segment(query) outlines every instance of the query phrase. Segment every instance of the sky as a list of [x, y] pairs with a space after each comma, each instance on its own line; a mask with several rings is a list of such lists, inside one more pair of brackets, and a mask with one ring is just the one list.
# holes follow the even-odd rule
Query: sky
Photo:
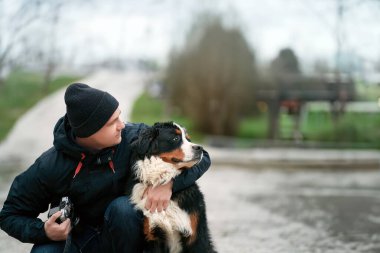
[[[147, 58], [154, 59], [161, 63], [165, 63], [170, 52], [174, 46], [180, 47], [191, 25], [199, 12], [206, 10], [221, 14], [228, 24], [238, 25], [244, 33], [258, 60], [262, 62], [268, 62], [274, 58], [282, 48], [288, 47], [292, 48], [301, 60], [310, 64], [317, 60], [322, 60], [333, 64], [337, 46], [336, 39], [337, 27], [337, 4], [339, 0], [264, 0], [123, 0], [99, 1], [68, 0], [63, 2], [56, 33], [57, 40], [56, 47], [60, 49], [60, 53], [73, 64], [85, 61], [97, 61], [108, 57], [115, 58]], [[380, 13], [380, 1], [374, 0], [342, 0], [344, 7], [344, 12], [341, 24], [341, 30], [343, 35], [342, 56], [372, 66], [380, 61], [380, 21], [378, 17]], [[5, 0], [5, 4], [13, 1]], [[39, 39], [36, 43], [42, 43]]]

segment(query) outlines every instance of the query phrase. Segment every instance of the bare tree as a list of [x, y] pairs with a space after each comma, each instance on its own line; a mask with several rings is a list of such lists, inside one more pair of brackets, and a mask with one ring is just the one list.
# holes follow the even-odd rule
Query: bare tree
[[4, 70], [11, 54], [11, 52], [16, 45], [21, 42], [22, 34], [28, 26], [29, 26], [38, 18], [39, 14], [40, 4], [40, 0], [22, 0], [19, 6], [13, 13], [5, 15], [4, 10], [4, 2], [0, 0], [0, 5], [1, 17], [2, 17], [0, 27], [0, 88], [4, 83]]
[[58, 57], [57, 54], [57, 27], [59, 22], [63, 1], [59, 0], [53, 0], [50, 4], [49, 9], [51, 13], [51, 18], [49, 36], [49, 47], [46, 53], [46, 65], [44, 73], [43, 91], [46, 92], [48, 91], [50, 83], [51, 83], [54, 72], [57, 66]]

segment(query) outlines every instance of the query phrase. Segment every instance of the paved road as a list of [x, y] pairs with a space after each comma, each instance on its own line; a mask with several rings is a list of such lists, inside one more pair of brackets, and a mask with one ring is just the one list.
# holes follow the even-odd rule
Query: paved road
[[372, 253], [380, 252], [380, 171], [365, 171], [287, 170], [256, 170], [225, 166], [213, 167], [200, 182], [208, 203], [209, 219], [218, 251], [224, 253], [230, 253], [234, 252], [245, 253], [355, 253], [361, 252]]

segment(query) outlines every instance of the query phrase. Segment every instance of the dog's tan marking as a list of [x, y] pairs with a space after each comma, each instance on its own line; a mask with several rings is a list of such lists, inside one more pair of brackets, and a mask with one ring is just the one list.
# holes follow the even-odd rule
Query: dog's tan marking
[[187, 244], [190, 245], [194, 242], [197, 236], [196, 231], [197, 231], [198, 223], [199, 220], [198, 213], [193, 213], [189, 215], [190, 219], [190, 225], [192, 229], [193, 232], [188, 239]]
[[159, 157], [164, 161], [170, 163], [175, 163], [171, 160], [174, 158], [178, 160], [183, 160], [185, 155], [182, 149], [176, 149], [172, 151], [160, 154]]
[[182, 135], [182, 133], [180, 129], [175, 129], [175, 133], [179, 135]]
[[149, 223], [149, 219], [150, 218], [144, 217], [143, 228], [144, 234], [147, 241], [153, 241], [157, 239], [153, 234], [150, 228]]

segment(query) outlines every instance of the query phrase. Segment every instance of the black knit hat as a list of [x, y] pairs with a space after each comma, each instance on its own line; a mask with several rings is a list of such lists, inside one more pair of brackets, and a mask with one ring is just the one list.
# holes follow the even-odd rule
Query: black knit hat
[[79, 83], [72, 83], [66, 90], [64, 98], [65, 99], [67, 115], [69, 122], [74, 132], [77, 137], [88, 137], [95, 133], [104, 126], [118, 107], [119, 103], [113, 96], [108, 93], [91, 87], [85, 84]]

